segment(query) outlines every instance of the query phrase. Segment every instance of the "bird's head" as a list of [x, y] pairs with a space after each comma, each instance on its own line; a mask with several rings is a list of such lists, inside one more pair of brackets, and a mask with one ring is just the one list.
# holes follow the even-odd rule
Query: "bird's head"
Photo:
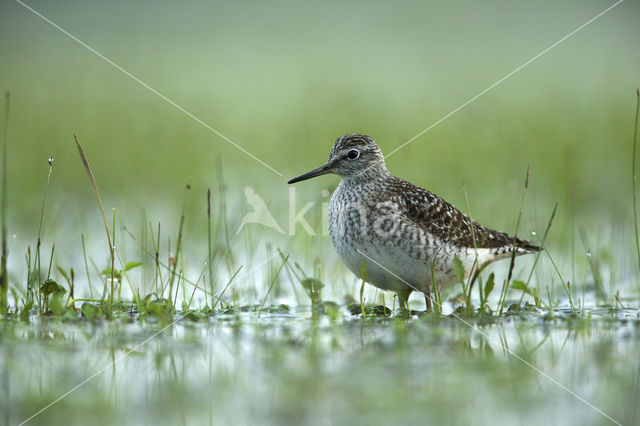
[[376, 143], [371, 137], [361, 134], [348, 134], [337, 139], [330, 153], [328, 162], [322, 166], [318, 168], [292, 179], [288, 183], [290, 184], [329, 173], [333, 173], [338, 175], [343, 178], [349, 178], [362, 175], [366, 172], [375, 172], [386, 169], [382, 152]]

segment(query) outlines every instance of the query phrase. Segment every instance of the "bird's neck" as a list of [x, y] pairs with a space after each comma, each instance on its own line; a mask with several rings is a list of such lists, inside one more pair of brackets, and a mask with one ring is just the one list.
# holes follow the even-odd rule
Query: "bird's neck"
[[342, 180], [346, 186], [358, 186], [375, 184], [379, 184], [393, 177], [382, 163], [381, 165], [375, 165], [365, 169], [358, 173], [347, 176], [342, 176]]

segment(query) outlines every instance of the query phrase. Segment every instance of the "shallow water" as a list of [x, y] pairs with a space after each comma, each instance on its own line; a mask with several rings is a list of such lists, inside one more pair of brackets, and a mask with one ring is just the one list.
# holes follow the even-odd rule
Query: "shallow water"
[[214, 315], [197, 322], [184, 318], [171, 325], [128, 318], [94, 322], [86, 321], [69, 322], [41, 319], [26, 323], [5, 320], [1, 325], [1, 424], [19, 424], [33, 416], [28, 424], [217, 424], [226, 423], [381, 424], [386, 423], [481, 424], [604, 424], [611, 423], [634, 424], [640, 414], [637, 402], [640, 391], [640, 323], [637, 310], [615, 311], [601, 309], [582, 315], [523, 313], [498, 319], [462, 318], [432, 315], [365, 319], [350, 315], [343, 307], [337, 317], [315, 316], [306, 307], [279, 314], [244, 312]]

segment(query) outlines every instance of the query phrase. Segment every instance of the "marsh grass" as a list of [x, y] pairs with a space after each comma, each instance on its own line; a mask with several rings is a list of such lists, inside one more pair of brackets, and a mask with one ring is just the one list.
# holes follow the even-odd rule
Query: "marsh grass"
[[5, 93], [5, 97], [3, 120], [1, 124], [2, 128], [2, 134], [1, 138], [2, 148], [2, 177], [0, 201], [0, 215], [2, 216], [0, 226], [0, 236], [1, 240], [0, 257], [0, 314], [4, 314], [7, 312], [8, 298], [8, 287], [7, 264], [8, 251], [7, 248], [7, 191], [7, 158], [8, 136], [8, 128], [10, 101], [10, 95], [8, 91]]
[[258, 316], [259, 318], [263, 311], [268, 298], [271, 293], [274, 286], [278, 279], [283, 268], [287, 262], [289, 258], [288, 254], [283, 260], [280, 266], [277, 271], [273, 276], [270, 282], [270, 284], [262, 302], [258, 310]]
[[[122, 223], [118, 224], [124, 236], [128, 235], [138, 246], [141, 259], [127, 260], [118, 246], [125, 245], [120, 237], [116, 243], [118, 225], [114, 207], [109, 225], [98, 186], [89, 161], [78, 138], [73, 137], [83, 167], [95, 195], [107, 238], [108, 248], [107, 267], [99, 267], [87, 251], [84, 231], [80, 237], [88, 295], [77, 283], [77, 267], [56, 265], [54, 241], [46, 261], [41, 259], [43, 246], [41, 239], [49, 189], [52, 182], [53, 158], [50, 158], [42, 199], [35, 250], [28, 247], [25, 257], [27, 268], [27, 285], [24, 291], [8, 282], [8, 275], [3, 271], [7, 284], [3, 293], [7, 306], [10, 291], [16, 305], [7, 309], [25, 320], [36, 312], [41, 315], [60, 315], [70, 319], [75, 315], [92, 319], [113, 317], [124, 314], [169, 319], [178, 312], [200, 312], [194, 318], [222, 311], [251, 308], [259, 317], [264, 311], [274, 312], [281, 308], [269, 306], [270, 299], [276, 301], [285, 291], [280, 283], [287, 280], [291, 285], [288, 295], [293, 297], [298, 305], [306, 304], [297, 293], [306, 294], [314, 315], [335, 314], [338, 304], [323, 299], [323, 263], [316, 261], [309, 275], [294, 259], [300, 253], [286, 253], [276, 248], [282, 263], [268, 268], [261, 278], [267, 285], [263, 294], [244, 307], [238, 305], [239, 298], [247, 299], [247, 293], [229, 290], [243, 267], [238, 264], [228, 217], [227, 187], [222, 172], [222, 162], [217, 158], [217, 190], [207, 189], [205, 207], [207, 250], [204, 261], [198, 262], [196, 279], [186, 277], [187, 263], [192, 264], [194, 260], [185, 258], [185, 227], [190, 218], [187, 207], [191, 186], [186, 184], [175, 235], [166, 235], [160, 222], [152, 223], [144, 214], [139, 239]], [[560, 304], [554, 294], [553, 279], [532, 285], [532, 278], [542, 255], [539, 251], [525, 280], [514, 277], [514, 258], [510, 262], [507, 277], [503, 284], [496, 302], [492, 296], [496, 286], [496, 274], [492, 271], [486, 278], [482, 276], [487, 265], [474, 265], [468, 277], [457, 258], [456, 269], [462, 289], [463, 303], [455, 310], [458, 314], [502, 317], [529, 305], [551, 314]], [[609, 294], [605, 291], [599, 258], [592, 253], [585, 232], [580, 228], [579, 234], [585, 248], [588, 269], [594, 281], [598, 299], [620, 309], [628, 308], [612, 286]], [[575, 286], [564, 279], [559, 266], [545, 245], [558, 208], [556, 203], [539, 243], [559, 279], [571, 312], [584, 311], [584, 294], [582, 304], [575, 304]], [[360, 287], [360, 304], [350, 304], [348, 310], [366, 319], [370, 316], [387, 316], [391, 311], [385, 306], [383, 293], [375, 292], [370, 302], [365, 295], [367, 287], [362, 281]], [[6, 241], [7, 147], [8, 97], [7, 93], [3, 127], [2, 238]], [[527, 168], [514, 235], [519, 232], [530, 175]], [[634, 160], [632, 169], [634, 210], [637, 206], [635, 190], [635, 164], [638, 109], [637, 105], [633, 145]], [[439, 289], [434, 287], [432, 293], [436, 314], [442, 314], [445, 301]], [[103, 284], [101, 294], [95, 295], [91, 277], [97, 275]], [[467, 191], [463, 181], [462, 185], [469, 215], [471, 210]], [[244, 238], [248, 250], [252, 249], [254, 238], [250, 236]], [[507, 302], [512, 292], [519, 292], [518, 302]], [[634, 214], [637, 254], [640, 258], [637, 235], [637, 214]], [[6, 266], [7, 244], [3, 241], [2, 260]], [[454, 308], [460, 299], [452, 298], [448, 301]], [[223, 279], [219, 271], [226, 267], [227, 275]], [[522, 304], [528, 296], [534, 304]], [[140, 269], [143, 282], [136, 282]], [[575, 278], [575, 266], [572, 262], [572, 274]], [[217, 286], [219, 280], [225, 285]], [[375, 304], [381, 298], [382, 304]]]
[[[162, 227], [159, 222], [155, 228], [150, 221], [148, 225], [151, 251], [123, 225], [123, 230], [138, 244], [142, 253], [152, 260], [153, 280], [151, 286], [155, 291], [144, 296], [140, 294], [140, 287], [133, 284], [127, 275], [135, 268], [144, 267], [145, 262], [127, 261], [121, 258], [115, 244], [115, 236], [107, 240], [114, 247], [113, 256], [108, 259], [109, 267], [100, 269], [92, 262], [104, 284], [102, 296], [96, 300], [89, 283], [90, 298], [75, 297], [75, 271], [72, 267], [65, 270], [60, 266], [54, 269], [63, 277], [67, 285], [67, 290], [50, 277], [54, 263], [55, 245], [53, 243], [48, 261], [46, 278], [39, 287], [38, 311], [42, 314], [63, 316], [68, 319], [73, 318], [77, 303], [83, 303], [77, 313], [88, 319], [113, 318], [123, 313], [137, 313], [141, 318], [152, 317], [168, 322], [177, 311], [194, 312], [189, 318], [196, 321], [203, 314], [213, 314], [218, 308], [227, 312], [232, 305], [220, 303], [243, 266], [235, 269], [219, 294], [215, 294], [214, 279], [210, 266], [214, 258], [213, 253], [224, 252], [210, 244], [207, 248], [207, 256], [197, 279], [192, 281], [185, 277], [183, 269], [178, 266], [183, 231], [186, 218], [185, 209], [187, 190], [181, 211], [175, 254], [171, 252], [170, 236], [168, 247], [169, 258], [166, 262], [160, 261]], [[335, 312], [336, 305], [322, 300], [321, 290], [324, 285], [321, 281], [305, 273], [298, 263], [289, 263], [290, 255], [278, 250], [282, 261], [269, 280], [269, 286], [260, 303], [253, 308], [260, 315], [266, 311], [272, 312], [281, 308], [268, 307], [267, 302], [283, 270], [306, 292], [314, 313]], [[465, 301], [465, 315], [472, 315], [497, 313], [504, 304], [502, 297], [495, 311], [489, 307], [489, 298], [495, 286], [495, 274], [491, 273], [485, 281], [480, 277], [486, 265], [481, 265], [466, 281], [461, 279]], [[365, 319], [371, 316], [388, 316], [392, 311], [384, 305], [367, 304], [364, 294], [364, 280], [360, 292], [360, 305], [349, 305], [348, 311]], [[511, 288], [522, 291], [534, 298], [535, 306], [551, 310], [551, 302], [542, 304], [536, 290], [530, 291], [528, 284], [516, 280]], [[208, 241], [213, 241], [212, 235], [211, 194], [210, 189], [207, 193], [207, 219]], [[197, 291], [201, 291], [209, 302], [199, 310], [193, 311], [192, 306]], [[91, 275], [88, 264], [84, 232], [81, 236], [85, 272], [89, 281]], [[442, 314], [442, 299], [438, 289], [434, 289], [434, 307], [438, 314]], [[476, 311], [472, 304], [471, 292], [478, 280], [479, 306]], [[122, 299], [122, 286], [125, 281], [129, 282], [129, 291], [133, 299], [128, 302]], [[96, 184], [94, 188], [102, 216], [104, 211]], [[50, 165], [43, 201], [44, 206], [52, 169]], [[88, 176], [92, 176], [88, 161], [84, 155], [83, 163]], [[543, 244], [555, 214], [555, 208], [543, 237]], [[21, 317], [28, 318], [28, 305], [24, 304]], [[223, 228], [222, 235], [228, 235], [226, 221], [222, 220]], [[30, 281], [35, 284], [36, 270], [31, 270]], [[208, 274], [210, 284], [202, 285], [202, 278]], [[178, 306], [180, 289], [183, 294], [181, 310]], [[115, 210], [110, 229], [116, 229]], [[104, 214], [105, 228], [112, 236]], [[460, 263], [458, 274], [466, 275]], [[294, 286], [291, 293], [298, 296]], [[529, 275], [529, 281], [533, 273], [534, 265]], [[414, 315], [416, 311], [409, 311], [409, 316]], [[28, 266], [31, 257], [27, 254]], [[90, 177], [93, 186], [96, 181]], [[67, 299], [62, 301], [63, 294]], [[41, 216], [44, 217], [44, 207]]]
[[207, 188], [207, 231], [208, 253], [207, 261], [209, 277], [209, 281], [211, 298], [211, 306], [215, 306], [213, 298], [213, 295], [215, 291], [215, 283], [213, 277], [213, 256], [212, 243], [211, 204], [211, 188]]
[[638, 270], [640, 273], [640, 239], [638, 219], [638, 205], [637, 200], [636, 177], [636, 159], [637, 147], [638, 125], [638, 120], [640, 117], [640, 89], [636, 89], [636, 107], [634, 124], [632, 156], [632, 189], [633, 211], [634, 231], [636, 251], [638, 266]]
[[515, 264], [516, 254], [515, 246], [523, 211], [526, 194], [529, 185], [530, 171], [529, 165], [527, 168], [525, 180], [521, 198], [520, 206], [516, 222], [515, 230], [513, 236], [514, 237], [511, 258], [507, 277], [503, 284], [502, 289], [500, 293], [499, 306], [498, 310], [500, 315], [503, 315], [507, 295], [507, 291], [510, 285]]
[[[74, 134], [74, 140], [80, 157], [84, 168], [88, 176], [91, 185], [94, 191], [102, 217], [104, 224], [107, 238], [109, 255], [110, 257], [111, 270], [110, 275], [110, 295], [109, 304], [113, 307], [114, 287], [115, 257], [114, 253], [115, 249], [115, 243], [112, 243], [112, 239], [100, 194], [92, 171], [82, 148], [76, 136]], [[115, 213], [114, 211], [113, 221], [115, 226]]]
[[[47, 195], [51, 179], [53, 167], [53, 157], [49, 157], [48, 162], [48, 170], [46, 183], [44, 189], [37, 234], [36, 247], [33, 260], [33, 268], [31, 268], [31, 252], [29, 247], [27, 254], [27, 288], [24, 296], [25, 310], [29, 312], [35, 303], [39, 310], [40, 314], [46, 313], [45, 307], [43, 303], [43, 296], [40, 283], [43, 282], [41, 275], [41, 247], [42, 243], [41, 236], [46, 204]], [[52, 244], [51, 260], [53, 257], [55, 244]], [[50, 276], [51, 264], [50, 262], [48, 276]]]
[[[471, 308], [471, 295], [473, 282], [472, 279], [472, 275], [478, 275], [480, 271], [479, 268], [482, 265], [478, 265], [477, 244], [475, 229], [472, 225], [471, 229], [472, 233], [473, 248], [474, 250], [475, 258], [467, 281], [465, 283], [465, 271], [461, 260], [456, 256], [454, 260], [454, 264], [458, 278], [463, 287], [462, 291], [465, 296], [467, 309]], [[467, 209], [469, 217], [473, 217], [467, 191], [463, 180], [461, 183], [465, 199]], [[433, 264], [432, 267], [432, 282], [434, 278], [433, 271]]]

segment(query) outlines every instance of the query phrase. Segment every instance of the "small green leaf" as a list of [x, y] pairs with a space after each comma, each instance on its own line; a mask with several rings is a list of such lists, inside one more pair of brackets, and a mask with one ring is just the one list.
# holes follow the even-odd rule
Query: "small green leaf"
[[127, 263], [124, 268], [124, 272], [126, 272], [137, 267], [143, 266], [145, 264], [141, 262], [139, 262], [131, 261]]
[[164, 319], [170, 318], [173, 312], [173, 308], [167, 300], [163, 299], [159, 301], [154, 301], [150, 303], [146, 306], [146, 313], [153, 316], [160, 318], [166, 318]]
[[59, 292], [63, 293], [67, 291], [66, 290], [56, 282], [54, 280], [48, 279], [41, 284], [40, 291], [43, 295], [47, 296], [55, 292]]
[[198, 311], [194, 310], [189, 310], [183, 317], [193, 322], [197, 322], [202, 319], [204, 318], [204, 314]]
[[322, 282], [314, 278], [308, 278], [301, 281], [302, 286], [304, 287], [311, 301], [312, 305], [314, 305], [321, 300], [321, 289], [325, 286]]
[[527, 293], [529, 293], [529, 290], [526, 284], [526, 283], [523, 282], [518, 280], [514, 280], [511, 285], [511, 288], [515, 290], [521, 290]]
[[324, 284], [320, 281], [314, 278], [306, 278], [308, 279], [304, 279], [301, 283], [304, 288], [308, 291], [317, 291], [323, 288]]
[[142, 301], [145, 306], [153, 300], [157, 300], [157, 295], [154, 293], [149, 293], [144, 297], [143, 301]]
[[455, 257], [454, 255], [454, 263], [456, 274], [459, 280], [459, 282], [463, 283], [464, 282], [465, 272], [464, 266], [460, 258], [456, 255]]
[[491, 273], [485, 285], [484, 292], [484, 296], [485, 300], [486, 300], [494, 288], [495, 284], [494, 280], [495, 276], [494, 273]]
[[90, 320], [96, 319], [102, 316], [103, 314], [102, 308], [98, 305], [90, 303], [83, 303], [81, 307], [81, 311], [83, 316]]
[[49, 306], [52, 313], [56, 316], [60, 316], [64, 314], [65, 310], [64, 304], [62, 298], [63, 300], [63, 293], [56, 291], [53, 296], [52, 298]]
[[[110, 278], [112, 274], [112, 269], [110, 268], [105, 268], [100, 272], [108, 278]], [[120, 280], [122, 275], [122, 271], [115, 269], [113, 269], [113, 275], [116, 279]]]
[[80, 318], [77, 312], [70, 308], [65, 308], [63, 313], [62, 318], [65, 321], [76, 321]]

